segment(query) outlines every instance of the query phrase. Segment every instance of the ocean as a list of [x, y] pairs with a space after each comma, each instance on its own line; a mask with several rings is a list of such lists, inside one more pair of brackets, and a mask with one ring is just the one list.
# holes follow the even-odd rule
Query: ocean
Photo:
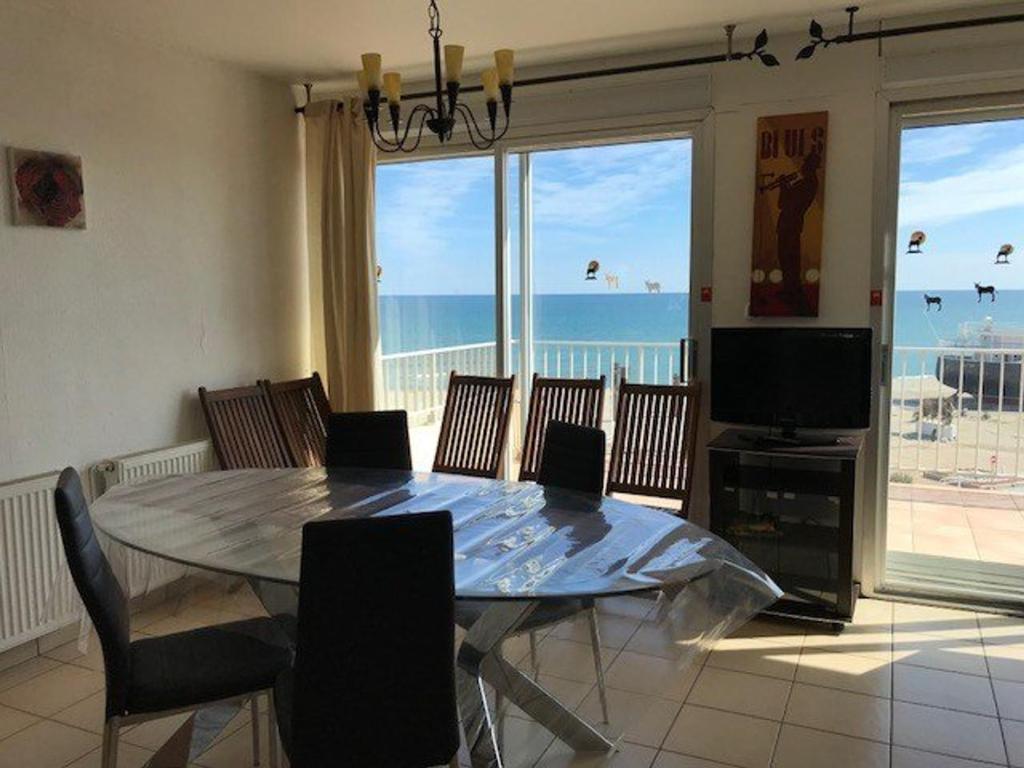
[[[676, 342], [686, 335], [689, 295], [680, 293], [646, 294], [615, 293], [598, 295], [562, 294], [538, 295], [534, 297], [534, 336], [536, 340], [636, 342]], [[467, 295], [463, 296], [380, 296], [382, 349], [384, 354], [494, 341], [494, 296]], [[899, 291], [896, 298], [895, 346], [935, 346], [955, 338], [961, 323], [992, 318], [997, 327], [1024, 327], [1024, 291], [1001, 291], [993, 304], [986, 296], [979, 305], [975, 291], [933, 291], [943, 297], [943, 311], [926, 311], [922, 291]], [[518, 338], [519, 299], [513, 296], [513, 337]]]

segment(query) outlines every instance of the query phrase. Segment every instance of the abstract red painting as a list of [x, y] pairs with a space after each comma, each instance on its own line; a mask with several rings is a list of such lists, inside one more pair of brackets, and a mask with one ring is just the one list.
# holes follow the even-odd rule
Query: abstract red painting
[[84, 229], [86, 224], [84, 193], [81, 157], [70, 155], [9, 148], [9, 168], [11, 183], [14, 224], [73, 229]]

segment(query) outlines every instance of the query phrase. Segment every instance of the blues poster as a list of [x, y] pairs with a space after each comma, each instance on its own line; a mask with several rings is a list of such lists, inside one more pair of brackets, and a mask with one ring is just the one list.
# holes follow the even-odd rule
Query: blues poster
[[755, 205], [749, 314], [755, 317], [818, 317], [821, 272], [828, 112], [802, 114], [764, 117], [758, 119]]

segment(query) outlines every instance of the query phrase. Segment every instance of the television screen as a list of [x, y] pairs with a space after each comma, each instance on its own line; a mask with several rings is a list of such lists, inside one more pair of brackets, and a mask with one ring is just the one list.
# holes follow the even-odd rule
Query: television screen
[[717, 328], [712, 330], [711, 417], [715, 421], [784, 428], [861, 429], [869, 427], [871, 392], [871, 329], [809, 328]]

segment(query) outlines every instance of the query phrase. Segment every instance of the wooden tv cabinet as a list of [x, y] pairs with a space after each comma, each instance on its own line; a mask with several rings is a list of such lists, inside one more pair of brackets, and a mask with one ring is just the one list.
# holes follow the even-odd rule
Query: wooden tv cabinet
[[852, 618], [859, 586], [853, 579], [854, 523], [858, 462], [864, 442], [860, 435], [821, 437], [821, 445], [783, 445], [760, 442], [766, 435], [730, 428], [709, 443], [710, 489], [710, 529], [767, 572], [787, 594], [766, 612], [834, 623], [837, 628]]

